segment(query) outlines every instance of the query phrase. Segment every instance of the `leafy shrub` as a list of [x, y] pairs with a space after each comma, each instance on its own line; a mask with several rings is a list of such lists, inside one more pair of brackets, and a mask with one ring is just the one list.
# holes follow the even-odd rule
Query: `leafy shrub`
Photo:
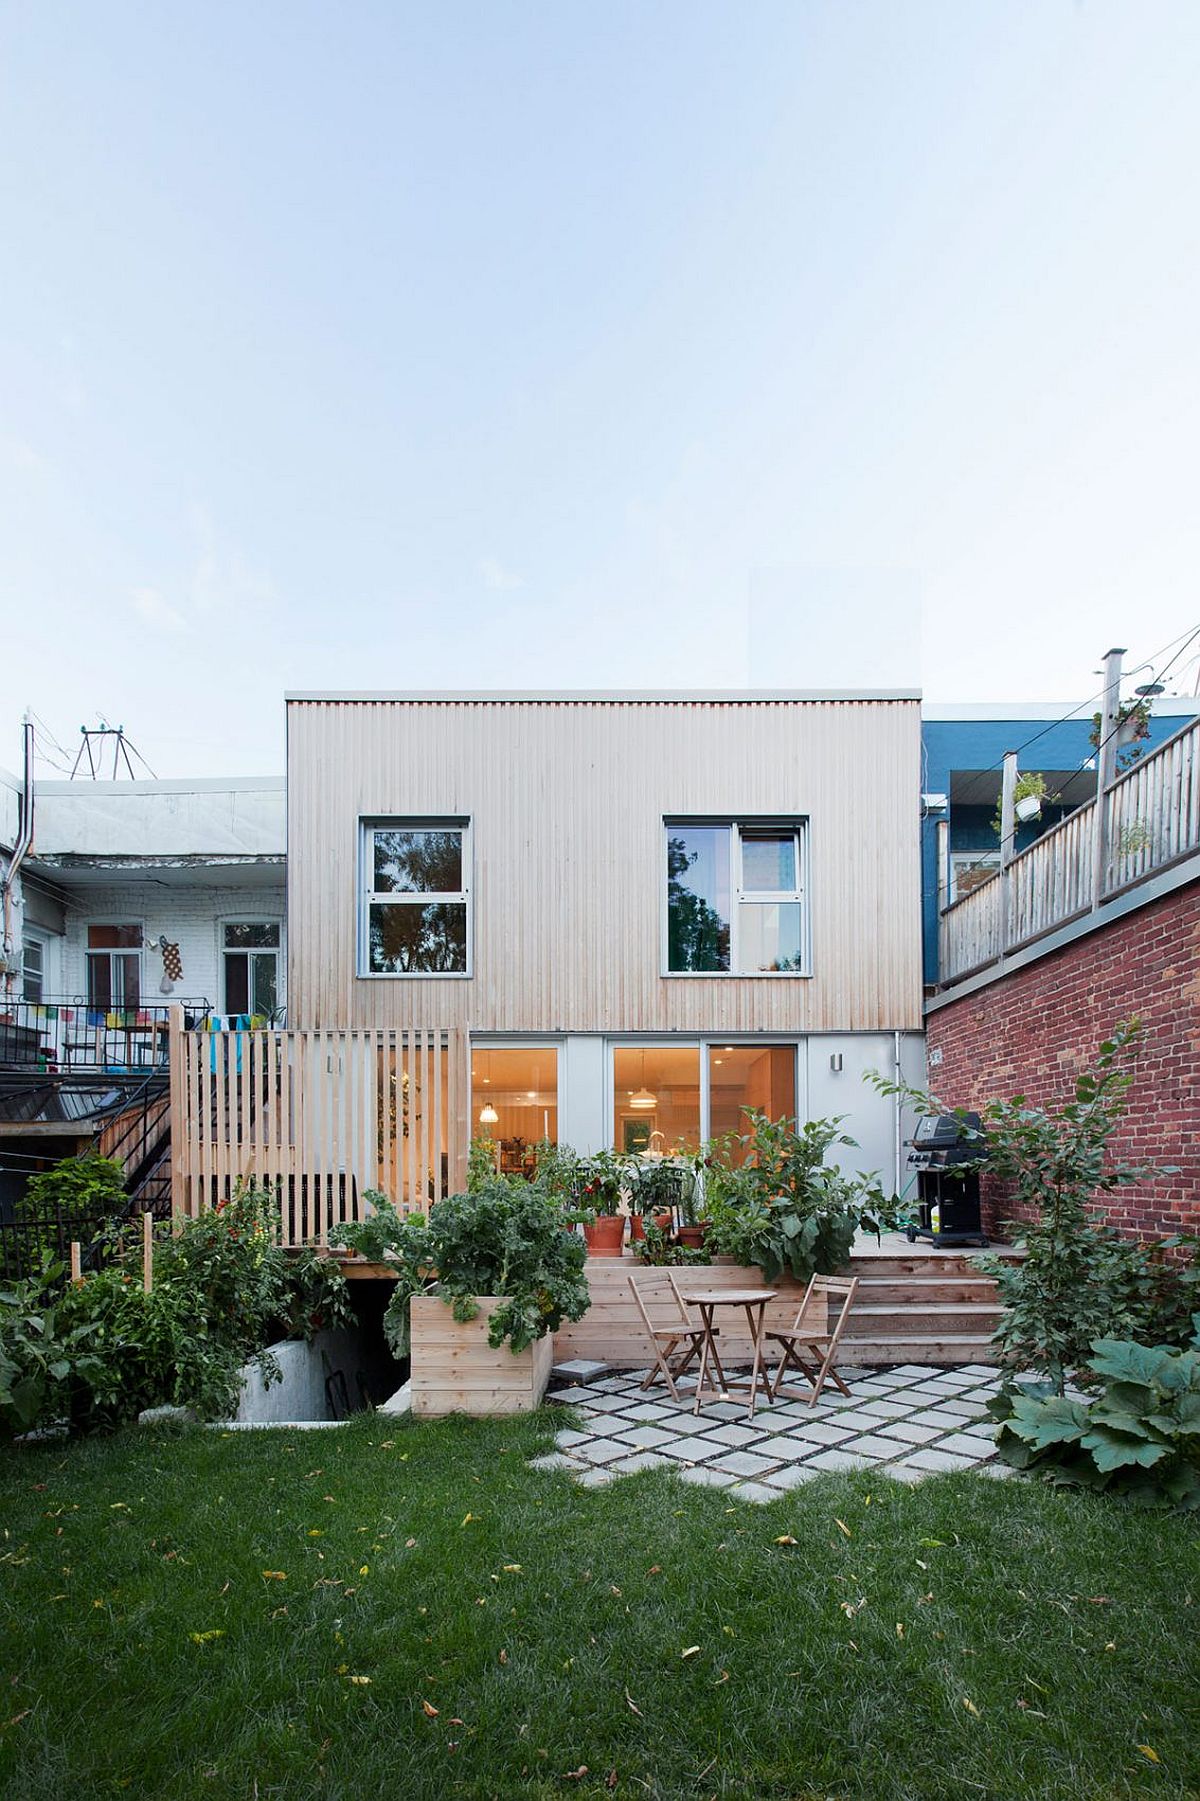
[[578, 1236], [564, 1231], [562, 1209], [529, 1183], [495, 1178], [474, 1192], [447, 1198], [433, 1205], [427, 1221], [417, 1217], [402, 1221], [391, 1251], [401, 1267], [384, 1323], [389, 1342], [398, 1357], [409, 1353], [409, 1304], [413, 1295], [427, 1289], [451, 1303], [456, 1320], [466, 1321], [477, 1315], [476, 1296], [503, 1296], [505, 1304], [494, 1312], [489, 1323], [489, 1342], [495, 1348], [508, 1339], [514, 1355], [559, 1326], [564, 1318], [577, 1319], [586, 1311], [590, 1297], [584, 1272], [585, 1248]]
[[708, 1246], [690, 1247], [677, 1243], [650, 1218], [644, 1223], [644, 1238], [631, 1240], [632, 1254], [644, 1264], [654, 1266], [701, 1266], [710, 1264], [712, 1260]]
[[0, 1439], [6, 1439], [46, 1422], [64, 1418], [69, 1410], [72, 1385], [93, 1378], [99, 1371], [94, 1328], [86, 1321], [72, 1320], [63, 1303], [62, 1266], [46, 1260], [36, 1275], [0, 1290]]
[[75, 1406], [76, 1422], [89, 1428], [114, 1426], [152, 1405], [189, 1406], [203, 1418], [221, 1417], [237, 1405], [242, 1364], [257, 1357], [268, 1382], [277, 1370], [266, 1348], [280, 1337], [311, 1336], [317, 1329], [347, 1324], [352, 1318], [346, 1283], [335, 1261], [308, 1250], [289, 1254], [277, 1242], [277, 1211], [268, 1192], [241, 1188], [229, 1199], [154, 1241], [152, 1292], [143, 1292], [140, 1246], [126, 1249], [120, 1232], [113, 1233], [107, 1266], [62, 1297], [65, 1316], [90, 1330], [96, 1363], [85, 1372]]
[[38, 1269], [45, 1254], [55, 1258], [65, 1257], [67, 1244], [73, 1239], [90, 1240], [101, 1226], [123, 1213], [128, 1204], [121, 1162], [90, 1152], [82, 1156], [67, 1158], [31, 1178], [14, 1205], [14, 1218], [29, 1229], [22, 1249], [25, 1268]]
[[731, 1256], [737, 1263], [758, 1265], [767, 1281], [774, 1281], [785, 1270], [804, 1283], [815, 1273], [833, 1273], [846, 1263], [858, 1228], [879, 1232], [885, 1213], [884, 1197], [876, 1181], [865, 1175], [849, 1177], [823, 1161], [832, 1145], [854, 1146], [855, 1142], [839, 1130], [841, 1119], [809, 1121], [801, 1127], [786, 1117], [773, 1122], [762, 1111], [747, 1108], [751, 1130], [744, 1135], [730, 1134], [707, 1148], [705, 1184], [709, 1229], [707, 1243], [710, 1251]]
[[387, 1197], [378, 1191], [365, 1190], [362, 1197], [363, 1203], [372, 1210], [358, 1221], [344, 1223], [331, 1233], [331, 1242], [344, 1247], [373, 1263], [385, 1263], [402, 1240], [404, 1220]]
[[[989, 1406], [1000, 1425], [997, 1440], [1001, 1457], [1017, 1468], [1037, 1472], [1055, 1483], [1081, 1485], [1120, 1494], [1141, 1505], [1200, 1508], [1200, 1349], [1153, 1348], [1105, 1337], [1095, 1341], [1087, 1366], [1094, 1377], [1106, 1383], [1102, 1395], [1088, 1403], [1049, 1391], [1048, 1385], [1000, 1395]], [[1200, 1316], [1195, 1315], [1196, 1343], [1200, 1347]]]

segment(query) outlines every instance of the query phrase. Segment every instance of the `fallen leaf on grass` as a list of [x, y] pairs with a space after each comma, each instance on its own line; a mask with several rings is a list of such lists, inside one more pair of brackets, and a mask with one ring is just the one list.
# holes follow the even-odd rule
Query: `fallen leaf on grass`
[[271, 1570], [263, 1570], [262, 1574], [263, 1580], [270, 1580], [283, 1581], [287, 1580], [287, 1572]]
[[905, 1629], [902, 1622], [897, 1622], [896, 1627], [896, 1634], [897, 1638], [902, 1640], [905, 1635]]
[[472, 1512], [468, 1511], [461, 1522], [461, 1526], [465, 1527], [469, 1523], [475, 1520], [476, 1516]]
[[619, 1780], [618, 1774], [615, 1768], [608, 1772], [605, 1781], [605, 1787], [611, 1791], [617, 1789]]
[[782, 1534], [775, 1538], [774, 1543], [783, 1546], [793, 1546], [798, 1543], [797, 1539], [793, 1536], [789, 1534]]
[[641, 1710], [633, 1699], [627, 1687], [624, 1690], [624, 1697], [627, 1704], [631, 1711], [639, 1717], [644, 1717]]
[[423, 1710], [427, 1717], [432, 1718], [438, 1717], [440, 1711], [428, 1701], [423, 1699], [421, 1704]]
[[981, 1717], [980, 1710], [970, 1698], [963, 1696], [963, 1706], [975, 1717]]
[[522, 1566], [518, 1563], [513, 1563], [502, 1566], [505, 1573], [522, 1573]]
[[25, 1709], [7, 1721], [3, 1729], [7, 1729], [19, 1723], [31, 1713], [33, 1709]]
[[681, 1656], [681, 1660], [688, 1660], [699, 1654], [701, 1648], [698, 1644], [682, 1649]]
[[1137, 1750], [1150, 1761], [1157, 1764], [1161, 1762], [1159, 1755], [1154, 1748], [1148, 1745], [1138, 1745]]
[[213, 1629], [202, 1632], [191, 1632], [190, 1637], [192, 1642], [198, 1645], [203, 1645], [222, 1638], [225, 1634], [223, 1629]]
[[561, 1780], [580, 1780], [588, 1774], [588, 1765], [582, 1764], [575, 1770], [562, 1773]]
[[852, 1538], [853, 1535], [849, 1527], [839, 1518], [835, 1517], [835, 1524], [847, 1538]]
[[370, 1685], [372, 1680], [369, 1676], [356, 1674], [352, 1674], [347, 1678], [352, 1685], [364, 1686]]

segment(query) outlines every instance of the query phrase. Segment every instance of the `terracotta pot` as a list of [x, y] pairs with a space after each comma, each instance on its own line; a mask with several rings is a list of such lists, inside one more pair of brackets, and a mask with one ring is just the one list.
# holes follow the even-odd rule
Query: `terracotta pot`
[[[631, 1215], [630, 1233], [631, 1239], [641, 1240], [645, 1238], [644, 1216], [640, 1215]], [[667, 1211], [653, 1214], [653, 1222], [658, 1229], [664, 1232], [669, 1230], [671, 1222], [671, 1213]]]
[[700, 1248], [703, 1244], [708, 1228], [708, 1221], [702, 1221], [695, 1224], [680, 1226], [676, 1235], [677, 1242], [681, 1245], [691, 1248]]
[[620, 1215], [598, 1217], [595, 1224], [582, 1226], [590, 1257], [620, 1257], [623, 1252], [625, 1217]]

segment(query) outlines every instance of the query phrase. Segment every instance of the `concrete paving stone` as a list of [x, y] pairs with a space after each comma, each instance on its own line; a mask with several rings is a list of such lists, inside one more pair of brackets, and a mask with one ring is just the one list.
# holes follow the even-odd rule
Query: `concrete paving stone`
[[756, 1425], [732, 1423], [722, 1424], [711, 1429], [706, 1429], [703, 1435], [723, 1444], [734, 1448], [762, 1440], [767, 1435]]
[[582, 1466], [573, 1459], [557, 1451], [544, 1454], [530, 1461], [530, 1467], [540, 1470], [577, 1470]]
[[758, 1504], [765, 1504], [780, 1498], [780, 1491], [754, 1481], [746, 1480], [734, 1484], [727, 1492], [730, 1497]]
[[925, 1385], [928, 1392], [953, 1396], [960, 1396], [979, 1386], [977, 1379], [956, 1377], [946, 1375], [934, 1379]]
[[[855, 1428], [828, 1421], [810, 1420], [796, 1423], [782, 1442], [787, 1445], [807, 1445], [815, 1447], [829, 1446], [841, 1443], [855, 1435]], [[773, 1441], [778, 1444], [780, 1440], [776, 1437]]]
[[889, 1478], [911, 1484], [918, 1482], [924, 1479], [930, 1472], [913, 1466], [904, 1460], [900, 1460], [883, 1465], [880, 1473]]
[[940, 1451], [984, 1461], [996, 1455], [996, 1445], [987, 1439], [965, 1433], [954, 1433], [939, 1441], [936, 1448]]
[[591, 1437], [621, 1436], [633, 1429], [633, 1423], [618, 1415], [601, 1413], [584, 1416], [584, 1428]]
[[641, 1422], [654, 1422], [669, 1417], [678, 1410], [671, 1404], [647, 1401], [638, 1401], [626, 1406], [622, 1410], [624, 1418]]
[[775, 1489], [786, 1492], [814, 1479], [820, 1472], [807, 1463], [797, 1464], [792, 1462], [764, 1475], [762, 1479], [764, 1483]]
[[996, 1459], [974, 1466], [974, 1473], [983, 1476], [995, 1479], [1007, 1479], [1015, 1477], [1018, 1473], [1013, 1466]]
[[624, 1439], [599, 1438], [591, 1440], [588, 1444], [577, 1447], [573, 1454], [575, 1458], [594, 1465], [603, 1465], [629, 1456], [634, 1449], [648, 1449], [652, 1447], [632, 1444]]
[[563, 1377], [580, 1379], [603, 1376], [608, 1366], [602, 1362], [585, 1359], [574, 1359], [552, 1367], [552, 1377]]
[[903, 1377], [907, 1379], [926, 1379], [932, 1374], [936, 1372], [936, 1366], [909, 1364], [904, 1364], [899, 1366], [893, 1366], [890, 1373], [896, 1378]]
[[579, 1471], [575, 1478], [578, 1485], [588, 1488], [598, 1488], [610, 1485], [613, 1479], [610, 1469], [590, 1466]]
[[869, 1403], [861, 1409], [862, 1413], [882, 1419], [904, 1417], [912, 1413], [914, 1405], [911, 1401], [907, 1403], [893, 1399], [883, 1399]]
[[866, 1433], [878, 1428], [879, 1421], [878, 1416], [873, 1416], [860, 1409], [855, 1409], [844, 1412], [838, 1416], [837, 1424], [845, 1429], [860, 1433]]
[[702, 1401], [701, 1414], [704, 1419], [716, 1423], [744, 1422], [748, 1409], [748, 1398], [709, 1401]]
[[562, 1451], [569, 1451], [574, 1446], [585, 1443], [590, 1442], [592, 1435], [586, 1432], [572, 1429], [564, 1429], [557, 1433], [555, 1439], [556, 1448]]
[[591, 1409], [606, 1412], [616, 1412], [625, 1410], [629, 1404], [628, 1396], [620, 1393], [601, 1393], [590, 1390], [587, 1394], [586, 1404]]
[[675, 1435], [684, 1436], [695, 1436], [704, 1430], [703, 1416], [696, 1416], [688, 1409], [681, 1409], [655, 1422], [656, 1426]]
[[565, 1387], [555, 1390], [551, 1398], [555, 1401], [566, 1404], [578, 1402], [594, 1402], [598, 1400], [597, 1392], [588, 1386], [577, 1384], [572, 1384]]
[[995, 1379], [997, 1374], [997, 1366], [979, 1363], [959, 1366], [961, 1374]]
[[950, 1473], [972, 1468], [972, 1460], [965, 1457], [943, 1452], [940, 1448], [925, 1448], [910, 1453], [904, 1458], [905, 1463], [931, 1472]]
[[994, 1439], [997, 1423], [989, 1417], [966, 1425], [963, 1429], [967, 1435], [976, 1436], [988, 1439]]
[[681, 1480], [695, 1485], [719, 1489], [731, 1487], [737, 1478], [721, 1470], [706, 1466], [700, 1467], [692, 1466], [679, 1469], [678, 1474]]
[[638, 1452], [631, 1456], [606, 1466], [607, 1470], [614, 1474], [624, 1475], [638, 1473], [645, 1470], [670, 1467], [670, 1460], [656, 1452], [647, 1450]]
[[935, 1403], [940, 1410], [958, 1417], [978, 1418], [984, 1410], [984, 1402], [980, 1399], [970, 1395], [960, 1398], [948, 1398]]
[[806, 1467], [828, 1472], [842, 1472], [860, 1469], [878, 1467], [878, 1461], [840, 1449], [831, 1448], [818, 1453], [807, 1461]]
[[958, 1417], [953, 1415], [948, 1416], [938, 1408], [931, 1407], [920, 1411], [916, 1411], [910, 1416], [913, 1423], [934, 1427], [940, 1432], [946, 1432], [955, 1429], [959, 1422]]
[[899, 1447], [896, 1440], [872, 1432], [851, 1438], [845, 1441], [844, 1447], [848, 1452], [868, 1456], [877, 1461], [898, 1455]]
[[663, 1444], [660, 1448], [662, 1455], [677, 1461], [695, 1463], [713, 1460], [725, 1447], [706, 1438], [697, 1437], [677, 1438], [671, 1442]]
[[883, 1423], [879, 1429], [883, 1435], [910, 1445], [923, 1445], [940, 1436], [939, 1429], [927, 1425], [923, 1426], [915, 1423], [912, 1419], [906, 1419]]
[[721, 1451], [719, 1456], [713, 1460], [714, 1465], [736, 1476], [753, 1478], [762, 1477], [778, 1463], [780, 1459], [756, 1455], [750, 1452], [738, 1450]]
[[676, 1435], [656, 1425], [639, 1425], [631, 1427], [621, 1435], [621, 1442], [642, 1449], [656, 1449], [664, 1445], [674, 1442]]

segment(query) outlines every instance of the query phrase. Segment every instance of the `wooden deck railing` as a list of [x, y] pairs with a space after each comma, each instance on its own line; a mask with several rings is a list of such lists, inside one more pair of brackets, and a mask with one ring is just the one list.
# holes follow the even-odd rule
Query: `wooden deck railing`
[[365, 1191], [382, 1191], [401, 1212], [425, 1211], [433, 1201], [466, 1186], [468, 1077], [466, 1035], [444, 1031], [409, 1029], [326, 1031], [280, 1030], [184, 1030], [180, 1015], [171, 1032], [172, 1188], [174, 1213], [192, 1217], [231, 1193], [238, 1182], [274, 1189], [279, 1198], [282, 1242], [326, 1244], [339, 1224], [362, 1217]]
[[1103, 855], [1100, 894], [1096, 897], [1097, 803], [1090, 800], [1010, 860], [1006, 868], [942, 911], [940, 921], [939, 978], [943, 985], [961, 978], [1080, 916], [1200, 848], [1200, 720], [1192, 722], [1114, 781], [1102, 800]]

